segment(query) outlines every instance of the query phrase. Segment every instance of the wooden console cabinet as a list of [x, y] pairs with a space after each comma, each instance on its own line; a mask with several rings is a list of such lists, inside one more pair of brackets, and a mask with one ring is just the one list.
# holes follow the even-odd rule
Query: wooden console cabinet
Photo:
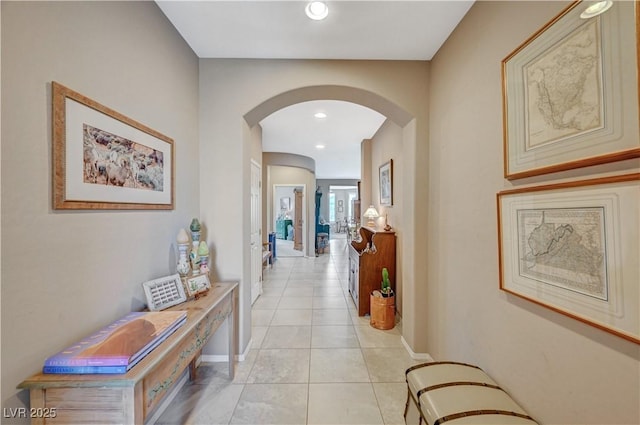
[[167, 310], [187, 310], [187, 322], [125, 374], [111, 375], [94, 375], [36, 374], [20, 384], [17, 388], [30, 389], [30, 410], [49, 414], [31, 418], [31, 424], [142, 424], [154, 413], [163, 399], [171, 390], [188, 366], [191, 380], [195, 378], [196, 361], [209, 338], [227, 318], [229, 337], [229, 375], [234, 378], [234, 355], [237, 342], [234, 321], [234, 312], [237, 302], [237, 283], [215, 283], [205, 296], [172, 307]]
[[352, 241], [349, 247], [349, 290], [357, 308], [359, 317], [370, 313], [370, 294], [373, 290], [380, 289], [382, 280], [382, 269], [386, 267], [389, 273], [391, 288], [395, 291], [396, 247], [396, 236], [394, 231], [388, 231], [362, 226], [359, 231], [361, 237], [359, 241]]

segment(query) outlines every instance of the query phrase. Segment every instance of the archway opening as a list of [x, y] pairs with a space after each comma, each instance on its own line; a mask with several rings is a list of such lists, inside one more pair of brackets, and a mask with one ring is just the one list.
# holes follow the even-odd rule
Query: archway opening
[[[354, 103], [377, 111], [398, 127], [403, 148], [406, 152], [407, 158], [406, 165], [395, 172], [402, 176], [402, 185], [408, 200], [402, 207], [402, 222], [404, 227], [399, 251], [403, 253], [403, 257], [397, 260], [397, 269], [401, 270], [403, 275], [401, 294], [398, 301], [403, 320], [403, 341], [410, 352], [415, 339], [416, 321], [415, 293], [416, 279], [414, 270], [416, 245], [425, 241], [417, 241], [416, 230], [417, 225], [414, 195], [416, 188], [416, 154], [418, 150], [416, 119], [411, 113], [392, 101], [373, 92], [349, 86], [321, 85], [298, 88], [287, 91], [269, 98], [253, 108], [243, 116], [248, 129], [254, 129], [266, 117], [279, 110], [298, 103], [316, 100], [339, 100]], [[419, 252], [425, 251], [423, 246]]]

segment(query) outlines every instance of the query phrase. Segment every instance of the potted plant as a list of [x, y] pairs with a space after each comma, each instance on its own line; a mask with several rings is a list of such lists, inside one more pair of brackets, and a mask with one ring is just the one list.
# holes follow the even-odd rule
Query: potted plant
[[395, 298], [394, 293], [391, 287], [391, 283], [387, 268], [382, 268], [382, 276], [381, 289], [378, 291], [372, 291], [370, 298], [370, 325], [377, 329], [385, 330], [392, 329], [395, 324]]
[[394, 296], [392, 288], [391, 290], [391, 285], [387, 268], [386, 267], [382, 269], [382, 275], [381, 292], [382, 296], [386, 298], [387, 297]]

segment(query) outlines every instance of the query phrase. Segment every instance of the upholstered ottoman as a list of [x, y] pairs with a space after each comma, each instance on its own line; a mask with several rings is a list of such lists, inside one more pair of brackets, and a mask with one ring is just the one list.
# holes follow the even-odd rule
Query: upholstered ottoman
[[454, 362], [431, 362], [410, 367], [406, 372], [408, 391], [404, 417], [406, 425], [463, 425], [479, 424], [494, 425], [532, 425], [536, 423], [522, 408], [483, 371], [476, 366]]

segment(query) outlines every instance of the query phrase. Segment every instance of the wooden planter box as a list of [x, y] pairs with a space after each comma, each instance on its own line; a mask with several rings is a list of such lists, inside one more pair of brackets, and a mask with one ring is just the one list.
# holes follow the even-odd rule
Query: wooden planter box
[[392, 329], [395, 325], [395, 296], [385, 297], [376, 297], [371, 294], [370, 297], [370, 325], [376, 329], [387, 330]]

